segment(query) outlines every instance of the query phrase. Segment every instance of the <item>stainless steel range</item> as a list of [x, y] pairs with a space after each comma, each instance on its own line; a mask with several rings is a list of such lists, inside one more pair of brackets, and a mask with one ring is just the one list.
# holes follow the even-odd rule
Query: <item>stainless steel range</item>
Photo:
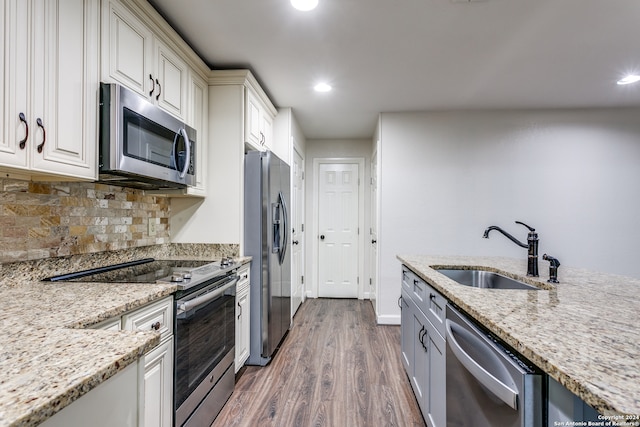
[[62, 281], [141, 283], [174, 283], [179, 287], [175, 295], [174, 330], [175, 345], [174, 390], [175, 426], [195, 426], [210, 425], [233, 391], [235, 384], [235, 376], [233, 367], [235, 351], [235, 288], [238, 278], [235, 270], [239, 267], [226, 259], [220, 262], [184, 260], [158, 260], [148, 258], [140, 260], [51, 277], [43, 280]]

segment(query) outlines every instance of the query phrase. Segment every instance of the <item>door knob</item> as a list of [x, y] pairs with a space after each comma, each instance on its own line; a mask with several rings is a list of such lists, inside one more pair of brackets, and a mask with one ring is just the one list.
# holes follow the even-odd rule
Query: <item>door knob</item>
[[323, 240], [325, 239], [325, 236], [324, 235], [320, 235], [320, 239]]

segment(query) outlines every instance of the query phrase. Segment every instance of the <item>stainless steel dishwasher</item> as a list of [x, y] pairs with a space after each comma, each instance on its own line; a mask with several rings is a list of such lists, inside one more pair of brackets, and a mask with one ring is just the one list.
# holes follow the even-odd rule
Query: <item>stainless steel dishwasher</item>
[[447, 426], [466, 427], [541, 427], [545, 419], [543, 394], [545, 374], [527, 361], [516, 355], [496, 339], [482, 330], [454, 308], [447, 306], [446, 311], [446, 390]]

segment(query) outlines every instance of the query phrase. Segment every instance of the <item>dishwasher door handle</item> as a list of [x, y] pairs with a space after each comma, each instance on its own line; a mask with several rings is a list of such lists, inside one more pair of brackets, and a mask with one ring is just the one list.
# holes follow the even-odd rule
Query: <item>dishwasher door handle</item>
[[[446, 340], [455, 356], [471, 375], [503, 402], [514, 410], [518, 410], [518, 392], [502, 382], [485, 369], [475, 360], [467, 354], [454, 337], [453, 329], [457, 329], [462, 333], [468, 332], [447, 318], [446, 323]], [[480, 341], [479, 344], [486, 345]]]

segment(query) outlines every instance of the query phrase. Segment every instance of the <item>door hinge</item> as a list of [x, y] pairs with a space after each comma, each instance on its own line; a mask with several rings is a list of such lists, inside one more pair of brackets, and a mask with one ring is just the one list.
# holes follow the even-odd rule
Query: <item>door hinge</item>
[[357, 284], [359, 284], [359, 275], [357, 278]]
[[301, 224], [301, 232], [304, 232], [304, 224]]
[[372, 285], [372, 278], [369, 278], [369, 284]]
[[301, 279], [301, 284], [304, 284], [304, 277], [302, 274]]
[[301, 171], [301, 180], [304, 180], [305, 178], [305, 171]]

